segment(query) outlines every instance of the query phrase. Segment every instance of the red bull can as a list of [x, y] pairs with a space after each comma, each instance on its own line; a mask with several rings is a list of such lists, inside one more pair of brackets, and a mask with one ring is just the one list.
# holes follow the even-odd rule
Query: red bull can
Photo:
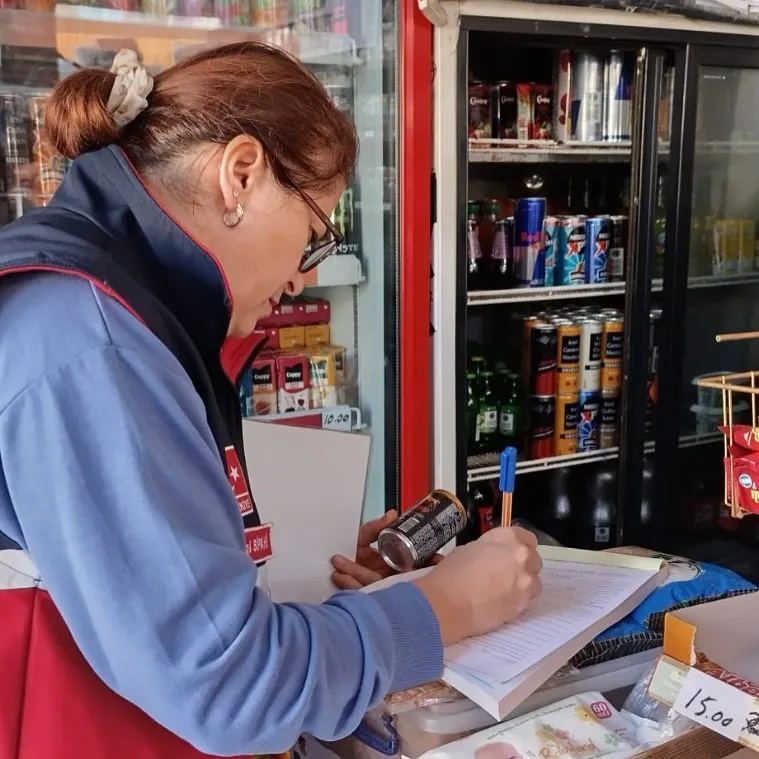
[[588, 284], [604, 283], [609, 281], [608, 266], [608, 255], [611, 239], [612, 226], [609, 217], [603, 216], [598, 216], [585, 219], [585, 279]]
[[514, 220], [514, 247], [515, 273], [517, 286], [524, 287], [543, 287], [545, 282], [544, 233], [544, 226], [546, 206], [546, 198], [521, 198], [516, 201]]
[[604, 95], [603, 140], [609, 142], [619, 142], [631, 139], [632, 108], [632, 91], [635, 66], [635, 59], [634, 54], [617, 51], [611, 51], [606, 63], [604, 74]]
[[558, 219], [555, 275], [554, 279], [556, 285], [577, 285], [585, 283], [585, 247], [586, 243], [585, 220], [578, 216], [565, 216]]
[[579, 409], [577, 431], [577, 452], [598, 451], [599, 443], [599, 427], [601, 404], [601, 396], [599, 392], [579, 392]]

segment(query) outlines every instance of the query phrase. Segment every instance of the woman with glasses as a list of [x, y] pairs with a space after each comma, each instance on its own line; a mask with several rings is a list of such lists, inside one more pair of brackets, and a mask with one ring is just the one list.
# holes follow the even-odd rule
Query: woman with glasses
[[[5, 538], [0, 551], [0, 756], [10, 759], [178, 759], [280, 752], [294, 745], [301, 732], [330, 740], [354, 731], [364, 713], [390, 692], [436, 679], [441, 674], [443, 646], [514, 619], [538, 591], [540, 562], [532, 538], [519, 530], [495, 530], [485, 539], [455, 551], [422, 579], [370, 594], [342, 592], [323, 605], [277, 605], [257, 587], [258, 566], [270, 556], [270, 540], [255, 507], [255, 483], [246, 482], [237, 382], [262, 344], [254, 329], [284, 294], [299, 294], [304, 274], [333, 252], [342, 238], [329, 219], [354, 166], [358, 147], [353, 127], [306, 68], [283, 52], [261, 44], [239, 43], [199, 54], [151, 78], [133, 51], [119, 52], [110, 71], [81, 70], [59, 84], [46, 106], [47, 137], [73, 164], [52, 202], [0, 231], [0, 531]], [[362, 568], [346, 560], [340, 571], [343, 585]], [[363, 545], [357, 561], [368, 565], [377, 558]]]

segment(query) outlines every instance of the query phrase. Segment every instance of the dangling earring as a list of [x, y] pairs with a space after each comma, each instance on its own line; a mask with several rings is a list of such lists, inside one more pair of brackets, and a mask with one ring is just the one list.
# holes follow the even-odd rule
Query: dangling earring
[[237, 204], [233, 212], [224, 211], [222, 215], [222, 221], [227, 228], [234, 228], [242, 221], [244, 214], [244, 210], [239, 202]]

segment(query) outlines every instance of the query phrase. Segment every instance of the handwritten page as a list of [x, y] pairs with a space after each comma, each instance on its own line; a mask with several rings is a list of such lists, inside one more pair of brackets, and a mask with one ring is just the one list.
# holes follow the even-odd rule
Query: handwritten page
[[543, 593], [517, 621], [489, 634], [468, 639], [446, 649], [445, 664], [449, 669], [472, 676], [484, 683], [495, 685], [505, 683], [517, 677], [612, 612], [645, 584], [656, 572], [614, 566], [594, 565], [546, 560], [542, 573]]

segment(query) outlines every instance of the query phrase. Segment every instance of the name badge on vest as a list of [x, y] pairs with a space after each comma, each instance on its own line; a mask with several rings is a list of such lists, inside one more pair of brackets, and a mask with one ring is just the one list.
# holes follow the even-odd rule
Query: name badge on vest
[[[255, 508], [237, 452], [233, 446], [226, 446], [225, 453], [228, 479], [236, 499], [239, 511], [242, 517], [254, 512]], [[273, 554], [271, 535], [271, 524], [261, 524], [261, 525], [245, 529], [245, 541], [246, 551], [253, 561], [260, 563], [272, 558]]]

